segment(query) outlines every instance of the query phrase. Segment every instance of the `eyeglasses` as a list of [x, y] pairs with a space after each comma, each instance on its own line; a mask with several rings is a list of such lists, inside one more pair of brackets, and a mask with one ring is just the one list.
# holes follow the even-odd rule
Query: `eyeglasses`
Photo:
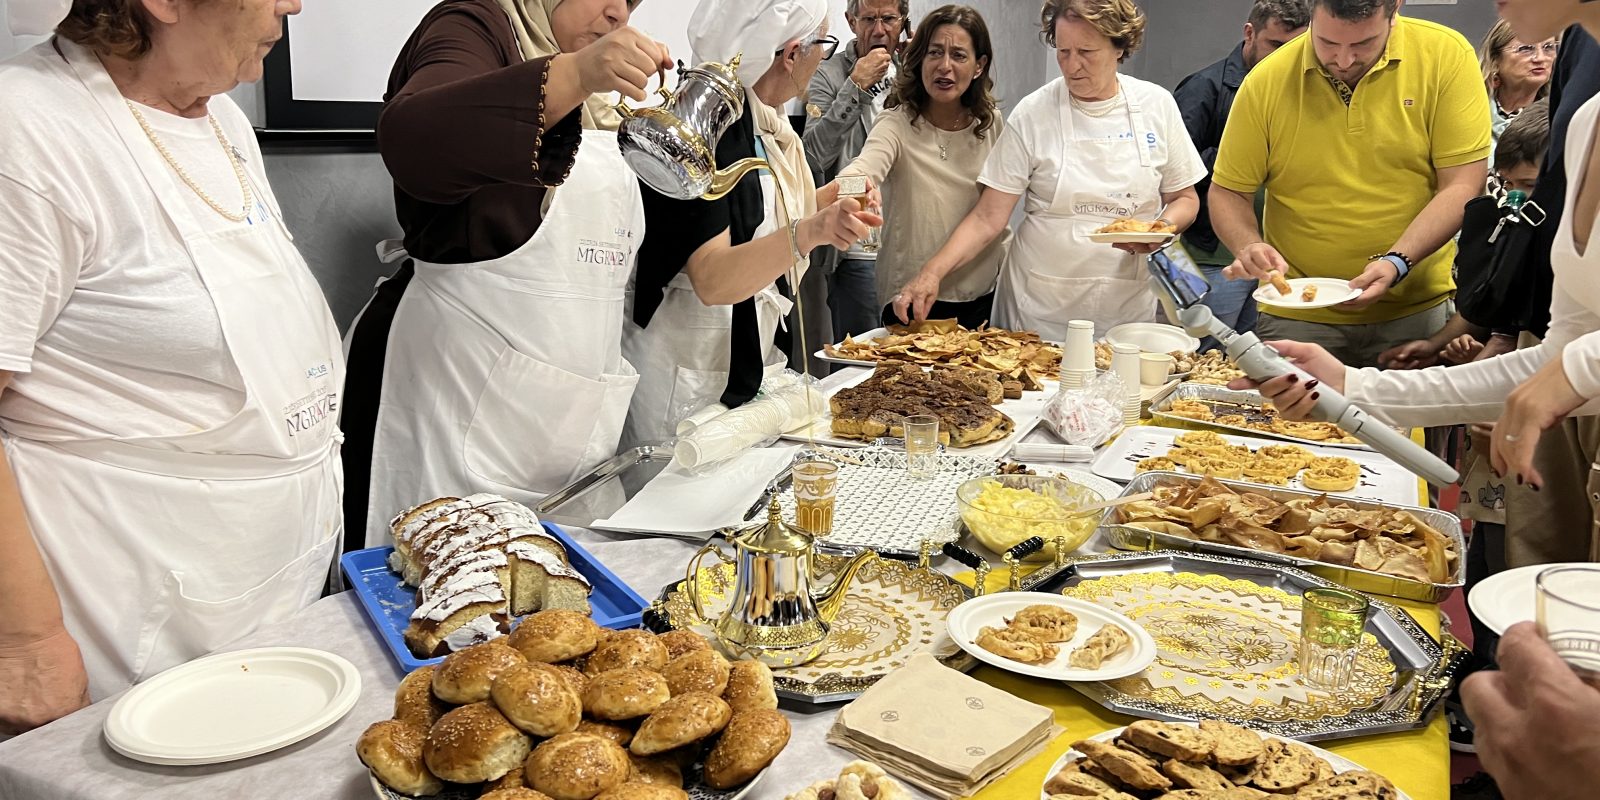
[[892, 28], [904, 21], [904, 17], [897, 15], [886, 15], [882, 16], [863, 16], [854, 18], [860, 23], [864, 23], [869, 28], [880, 24], [887, 28]]
[[835, 36], [829, 35], [812, 41], [812, 45], [821, 45], [824, 49], [822, 60], [827, 60], [831, 59], [840, 45], [840, 40]]
[[1545, 57], [1553, 58], [1557, 55], [1560, 45], [1560, 41], [1550, 41], [1537, 45], [1526, 44], [1507, 48], [1505, 51], [1526, 59], [1532, 59], [1536, 53], [1542, 53]]

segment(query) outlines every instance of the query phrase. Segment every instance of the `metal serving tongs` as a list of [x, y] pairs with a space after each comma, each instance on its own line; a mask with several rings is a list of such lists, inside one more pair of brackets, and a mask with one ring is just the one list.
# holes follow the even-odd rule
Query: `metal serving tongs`
[[[1147, 265], [1158, 291], [1175, 305], [1177, 318], [1192, 337], [1212, 336], [1222, 344], [1227, 354], [1250, 379], [1260, 382], [1291, 373], [1310, 379], [1309, 375], [1251, 333], [1239, 333], [1214, 317], [1210, 309], [1200, 302], [1210, 288], [1203, 274], [1181, 246], [1169, 245], [1147, 257]], [[1310, 414], [1314, 419], [1333, 423], [1415, 474], [1438, 486], [1445, 486], [1456, 482], [1460, 476], [1451, 466], [1392, 428], [1382, 423], [1338, 393], [1324, 386]]]

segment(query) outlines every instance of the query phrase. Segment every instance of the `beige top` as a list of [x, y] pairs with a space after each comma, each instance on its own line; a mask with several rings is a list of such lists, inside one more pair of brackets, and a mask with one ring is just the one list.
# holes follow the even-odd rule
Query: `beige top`
[[[976, 180], [1000, 134], [1003, 122], [998, 117], [983, 139], [975, 136], [976, 120], [964, 131], [942, 131], [923, 119], [913, 126], [907, 109], [900, 107], [880, 114], [859, 156], [839, 173], [866, 177], [882, 187], [886, 220], [876, 266], [878, 297], [884, 305], [935, 255], [977, 202], [982, 188]], [[945, 277], [938, 298], [945, 301], [969, 301], [993, 291], [1011, 234], [1009, 227], [971, 262]], [[940, 144], [948, 151], [948, 160], [941, 157]]]

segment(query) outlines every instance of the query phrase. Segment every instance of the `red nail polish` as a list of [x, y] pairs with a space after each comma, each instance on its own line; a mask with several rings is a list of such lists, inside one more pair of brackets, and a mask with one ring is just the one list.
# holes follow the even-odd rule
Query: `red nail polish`
[[1522, 475], [1518, 474], [1515, 479], [1518, 485], [1522, 485], [1524, 482]]
[[1315, 389], [1320, 383], [1316, 380], [1312, 380], [1306, 384], [1306, 389], [1309, 390]]
[[1534, 492], [1540, 492], [1542, 487], [1537, 484], [1530, 483], [1529, 485]]
[[1296, 374], [1290, 374], [1288, 377], [1288, 382], [1292, 384], [1299, 381], [1299, 376]]
[[1320, 398], [1320, 392], [1313, 392], [1310, 396], [1313, 401], [1314, 401]]

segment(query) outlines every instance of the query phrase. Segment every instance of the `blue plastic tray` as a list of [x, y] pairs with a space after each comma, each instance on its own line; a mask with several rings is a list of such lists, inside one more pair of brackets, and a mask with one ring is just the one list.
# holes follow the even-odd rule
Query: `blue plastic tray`
[[[385, 546], [350, 552], [341, 557], [340, 564], [344, 574], [359, 598], [378, 634], [400, 666], [407, 672], [429, 664], [438, 663], [442, 658], [420, 659], [413, 655], [402, 638], [416, 605], [416, 589], [404, 584], [400, 576], [388, 567], [387, 560], [394, 548]], [[559, 539], [566, 548], [571, 565], [592, 582], [593, 590], [589, 598], [594, 621], [603, 627], [614, 629], [634, 628], [640, 626], [643, 610], [649, 605], [644, 599], [554, 524], [543, 522], [544, 529]]]

